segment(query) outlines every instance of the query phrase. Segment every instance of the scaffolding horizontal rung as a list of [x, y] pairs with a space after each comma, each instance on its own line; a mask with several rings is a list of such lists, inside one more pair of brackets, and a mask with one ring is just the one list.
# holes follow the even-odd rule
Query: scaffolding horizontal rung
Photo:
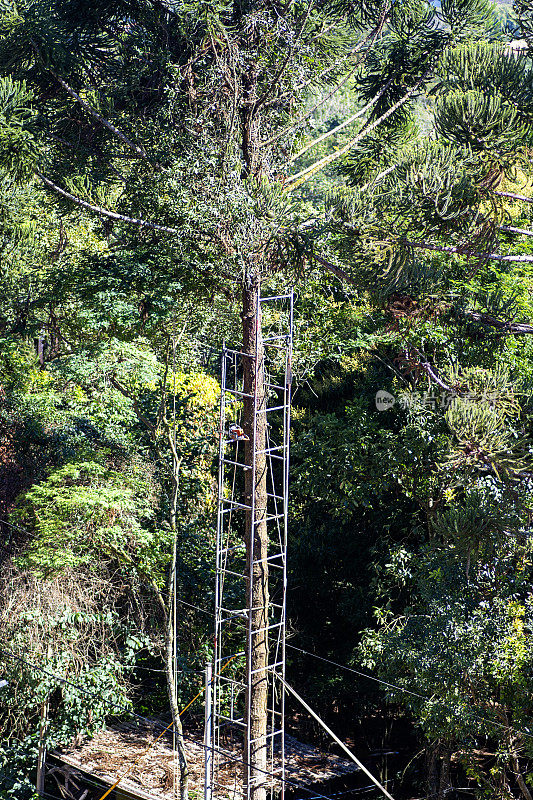
[[259, 519], [256, 519], [254, 523], [255, 525], [259, 525], [262, 523], [266, 523], [278, 520], [278, 521], [284, 519], [284, 513], [279, 513], [281, 514], [273, 515], [268, 515]]
[[224, 681], [232, 684], [236, 686], [241, 689], [245, 689], [246, 685], [244, 682], [235, 680], [236, 679], [231, 678], [224, 674], [213, 672], [213, 679], [217, 679], [219, 681]]
[[[277, 609], [281, 611], [285, 610], [284, 609], [284, 605], [281, 605], [277, 603], [271, 602], [269, 602], [269, 608], [272, 609]], [[253, 612], [254, 611], [263, 610], [265, 606], [261, 605], [257, 605], [259, 606], [254, 606], [249, 609], [249, 610]]]
[[275, 341], [283, 339], [286, 340], [290, 338], [288, 334], [280, 334], [272, 336], [263, 338], [263, 342]]
[[272, 493], [267, 492], [267, 497], [271, 499], [279, 500], [280, 501], [284, 501], [285, 499], [283, 496]]
[[257, 455], [264, 454], [270, 454], [274, 452], [278, 452], [287, 449], [287, 445], [279, 445], [277, 446], [271, 447], [264, 450], [257, 451]]
[[229, 547], [221, 548], [219, 551], [220, 555], [225, 555], [238, 550], [244, 551], [246, 547], [244, 541], [243, 543]]
[[287, 387], [286, 386], [278, 385], [273, 383], [267, 382], [263, 383], [267, 388], [281, 391], [285, 391]]
[[284, 299], [290, 299], [292, 296], [291, 292], [287, 294], [283, 294], [274, 296], [264, 297], [260, 297], [259, 300], [261, 302], [266, 302], [279, 300]]
[[248, 614], [248, 608], [231, 609], [220, 606], [219, 608], [220, 612], [228, 615], [228, 618], [234, 618], [241, 617], [246, 619]]
[[214, 716], [219, 719], [224, 721], [229, 724], [233, 724], [238, 725], [244, 728], [248, 727], [241, 717], [241, 719], [237, 719], [231, 718], [221, 714], [218, 714], [215, 712]]
[[278, 661], [261, 668], [256, 669], [251, 671], [250, 673], [251, 675], [256, 674], [260, 672], [269, 672], [273, 670], [277, 667], [283, 665], [284, 661]]
[[226, 387], [224, 387], [223, 392], [226, 393], [230, 393], [240, 397], [245, 397], [252, 398], [255, 396], [254, 395], [250, 393], [246, 393], [239, 390], [233, 389]]
[[248, 577], [245, 574], [236, 572], [226, 568], [224, 568], [220, 571], [222, 572], [226, 575], [231, 575], [235, 577], [242, 578]]
[[276, 519], [282, 519], [285, 515], [283, 510], [279, 512], [271, 515], [267, 514], [263, 516], [256, 518], [254, 524], [259, 524], [266, 521], [270, 521]]
[[282, 622], [277, 622], [279, 623], [270, 624], [265, 626], [261, 628], [255, 629], [251, 631], [251, 635], [256, 635], [263, 632], [273, 630], [281, 627], [285, 624]]
[[238, 508], [251, 511], [253, 510], [252, 506], [240, 503], [236, 501], [232, 500], [228, 498], [220, 498], [220, 504], [224, 503]]
[[223, 458], [222, 460], [221, 460], [223, 464], [229, 464], [235, 466], [240, 467], [245, 470], [249, 470], [253, 468], [252, 467], [248, 465], [228, 459]]
[[257, 409], [257, 414], [265, 413], [265, 414], [271, 411], [286, 410], [288, 410], [288, 406], [285, 404], [283, 404], [278, 406], [272, 407], [268, 407], [261, 409]]
[[255, 354], [246, 353], [246, 352], [234, 349], [228, 348], [224, 348], [223, 352], [224, 356], [227, 353], [231, 353], [237, 355], [243, 356], [244, 357], [255, 358]]
[[273, 738], [277, 736], [281, 736], [283, 732], [281, 729], [280, 730], [276, 730], [250, 740], [250, 744], [256, 743], [256, 742]]
[[284, 569], [285, 567], [285, 563], [279, 564], [275, 562], [269, 562], [265, 560], [260, 560], [254, 561], [254, 565], [261, 565], [267, 563], [268, 563], [269, 567], [273, 568], [274, 569]]
[[258, 559], [253, 561], [253, 564], [260, 564], [266, 562], [273, 562], [277, 559], [283, 559], [284, 561], [285, 556], [285, 552], [279, 552], [262, 559]]

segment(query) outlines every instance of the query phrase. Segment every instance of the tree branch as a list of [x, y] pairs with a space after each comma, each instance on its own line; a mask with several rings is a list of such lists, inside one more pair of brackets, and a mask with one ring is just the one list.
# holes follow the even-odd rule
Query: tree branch
[[113, 375], [109, 375], [108, 377], [110, 384], [125, 397], [131, 401], [136, 415], [140, 421], [150, 433], [153, 437], [155, 434], [155, 427], [151, 421], [140, 411], [137, 401], [134, 397]]
[[[361, 41], [351, 49], [348, 53], [325, 68], [317, 75], [300, 84], [297, 84], [294, 88], [295, 91], [299, 91], [305, 88], [311, 84], [318, 81], [334, 69], [339, 67], [346, 61], [362, 49], [368, 41], [374, 37], [374, 32], [372, 31]], [[328, 32], [335, 25], [333, 24], [327, 28], [325, 32]]]
[[365, 106], [353, 115], [341, 123], [314, 140], [289, 159], [288, 163], [291, 163], [296, 160], [302, 155], [317, 144], [338, 132], [353, 122], [358, 118], [362, 116], [378, 101], [389, 87], [392, 82], [392, 79], [385, 84], [375, 97], [370, 100]]
[[503, 226], [499, 226], [499, 229], [503, 231], [509, 233], [513, 233], [528, 236], [533, 236], [533, 231], [528, 230], [526, 229], [518, 228], [510, 226], [505, 226], [501, 225]]
[[510, 262], [533, 262], [533, 255], [503, 255], [491, 253], [483, 253], [473, 252], [461, 247], [439, 245], [422, 241], [416, 242], [404, 240], [405, 244], [414, 248], [440, 252], [453, 253], [468, 256], [473, 256], [497, 261]]
[[[94, 118], [99, 122], [131, 149], [135, 152], [137, 156], [148, 161], [158, 167], [162, 169], [162, 167], [151, 159], [148, 154], [144, 149], [133, 142], [119, 129], [104, 117], [85, 100], [62, 78], [52, 69], [45, 67], [48, 71], [55, 79], [68, 93], [72, 97]], [[31, 45], [38, 60], [44, 63], [39, 50], [35, 42], [30, 40]]]
[[413, 87], [386, 112], [365, 128], [355, 137], [351, 140], [343, 147], [308, 167], [295, 175], [289, 177], [284, 191], [291, 191], [299, 186], [315, 173], [343, 155], [356, 145], [360, 141], [373, 130], [395, 113], [395, 111], [407, 102], [412, 95], [416, 93], [430, 72], [428, 69], [414, 87]]
[[455, 393], [459, 394], [459, 392], [448, 385], [439, 377], [432, 366], [416, 348], [412, 348], [421, 359], [419, 366], [426, 372], [427, 376], [432, 380], [441, 388], [451, 394]]
[[533, 334], [533, 326], [525, 323], [517, 323], [499, 319], [487, 313], [470, 311], [462, 311], [461, 314], [467, 317], [471, 320], [487, 327], [495, 328], [503, 334], [512, 335], [522, 335]]
[[[323, 98], [316, 102], [314, 106], [303, 116], [296, 120], [296, 121], [265, 141], [258, 144], [260, 148], [271, 144], [279, 139], [306, 120], [313, 114], [315, 110], [329, 100], [350, 78], [360, 64], [360, 58], [353, 67], [343, 79]], [[372, 32], [369, 48], [373, 45], [377, 37], [382, 29], [389, 11], [388, 5], [384, 11], [376, 29]], [[354, 51], [355, 53], [359, 49], [364, 46], [369, 37], [367, 37]]]
[[345, 281], [354, 285], [357, 285], [356, 281], [352, 278], [343, 270], [339, 267], [333, 264], [326, 259], [314, 253], [310, 253], [311, 258], [318, 262], [327, 269], [333, 274], [341, 280]]
[[143, 148], [133, 142], [120, 130], [97, 111], [86, 101], [56, 73], [50, 69], [50, 72], [57, 81], [88, 113], [105, 127], [132, 150], [141, 158], [146, 160], [152, 163], [156, 166], [160, 167], [160, 165], [154, 162]]
[[95, 204], [90, 203], [70, 193], [63, 189], [36, 170], [35, 175], [49, 188], [79, 206], [93, 212], [111, 219], [140, 227], [144, 227], [149, 229], [168, 233], [177, 234], [178, 230], [173, 228], [138, 218], [134, 218], [111, 211]]
[[366, 183], [361, 187], [360, 191], [365, 191], [371, 186], [377, 185], [377, 183], [389, 174], [393, 172], [397, 168], [397, 164], [394, 164], [379, 173], [371, 180]]
[[502, 191], [494, 191], [495, 195], [508, 198], [519, 201], [523, 201], [533, 203], [533, 198], [527, 197], [523, 195]]

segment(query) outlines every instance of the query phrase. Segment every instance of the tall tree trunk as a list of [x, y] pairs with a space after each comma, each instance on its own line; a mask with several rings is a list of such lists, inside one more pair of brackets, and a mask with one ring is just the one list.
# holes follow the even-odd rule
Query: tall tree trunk
[[253, 397], [244, 397], [243, 410], [243, 428], [249, 440], [245, 442], [245, 464], [251, 468], [255, 460], [255, 482], [253, 469], [245, 470], [245, 505], [254, 507], [254, 512], [246, 511], [245, 531], [247, 574], [247, 590], [250, 606], [246, 659], [248, 673], [252, 676], [246, 699], [246, 718], [250, 718], [249, 742], [244, 742], [244, 778], [246, 799], [248, 782], [250, 800], [265, 800], [267, 776], [267, 705], [268, 683], [267, 671], [268, 657], [268, 637], [266, 628], [268, 623], [268, 538], [266, 518], [267, 495], [266, 446], [266, 427], [264, 375], [264, 352], [261, 328], [261, 312], [257, 307], [258, 301], [259, 277], [247, 279], [243, 292], [243, 351], [244, 393]]

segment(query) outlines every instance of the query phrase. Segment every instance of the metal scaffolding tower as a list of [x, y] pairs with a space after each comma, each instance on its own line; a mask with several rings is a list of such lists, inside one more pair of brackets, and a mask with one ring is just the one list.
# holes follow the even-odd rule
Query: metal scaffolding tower
[[[224, 346], [222, 356], [217, 534], [216, 542], [215, 643], [211, 689], [212, 725], [209, 785], [206, 798], [232, 798], [283, 797], [285, 770], [284, 731], [285, 675], [286, 569], [292, 340], [293, 320], [293, 292], [272, 297], [261, 297], [258, 288], [255, 309], [256, 331], [261, 331], [263, 314], [267, 321], [267, 330], [256, 337], [255, 356]], [[251, 722], [252, 686], [255, 679], [250, 655], [259, 637], [267, 637], [267, 660], [260, 677], [267, 685], [268, 722], [264, 735], [253, 739]], [[252, 521], [251, 530], [266, 520], [268, 527], [268, 553], [259, 561], [246, 556], [245, 521], [246, 513]], [[253, 571], [259, 567], [268, 576], [267, 609], [263, 625], [253, 628]], [[254, 492], [250, 504], [244, 495], [245, 471], [252, 471], [252, 486], [256, 486], [257, 463], [266, 456], [266, 510], [254, 508]], [[242, 409], [245, 402], [252, 403], [253, 413], [252, 443], [258, 442], [255, 432], [265, 419], [264, 452], [255, 447], [244, 457], [245, 436], [239, 434]], [[245, 393], [244, 360], [248, 358], [254, 359], [254, 373], [264, 375], [264, 391], [259, 397], [256, 379], [252, 393]], [[233, 762], [225, 757], [237, 737], [244, 742], [243, 769], [233, 769], [233, 779], [229, 780]], [[264, 769], [252, 768], [259, 747]]]

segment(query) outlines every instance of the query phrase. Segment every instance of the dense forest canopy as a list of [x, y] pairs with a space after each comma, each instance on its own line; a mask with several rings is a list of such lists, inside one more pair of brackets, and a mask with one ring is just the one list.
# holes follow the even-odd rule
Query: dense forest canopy
[[[131, 711], [167, 719], [197, 694], [212, 647], [219, 359], [222, 340], [239, 344], [242, 288], [261, 281], [266, 290], [296, 287], [291, 483], [288, 676], [332, 725], [367, 754], [378, 747], [401, 749], [403, 761], [390, 783], [396, 798], [532, 798], [533, 593], [533, 339], [533, 79], [533, 8], [528, 0], [494, 4], [486, 0], [351, 0], [174, 2], [170, 0], [0, 0], [0, 680], [0, 798], [32, 798], [42, 702], [49, 697], [48, 748], [71, 745]], [[169, 641], [173, 589], [180, 603], [177, 644]], [[180, 669], [177, 685], [168, 662], [171, 645], [177, 647]], [[294, 717], [293, 733], [313, 738], [318, 732]]]

